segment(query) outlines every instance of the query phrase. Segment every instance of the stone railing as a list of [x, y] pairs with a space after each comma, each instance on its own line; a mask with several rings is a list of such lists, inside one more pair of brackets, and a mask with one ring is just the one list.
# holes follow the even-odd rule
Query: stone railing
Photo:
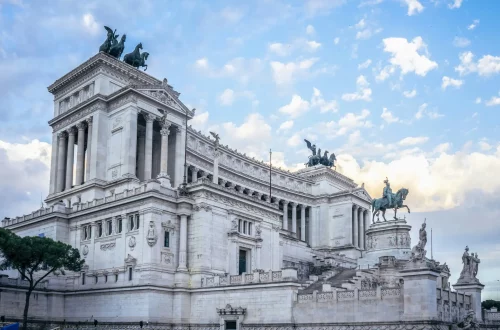
[[500, 324], [500, 312], [496, 309], [498, 308], [492, 308], [489, 310], [483, 310], [483, 319], [485, 323], [489, 323], [489, 324], [493, 323]]
[[158, 191], [164, 195], [175, 198], [177, 197], [177, 192], [173, 190], [160, 186], [160, 184], [155, 182], [150, 182], [133, 189], [125, 189], [124, 191], [101, 198], [86, 202], [76, 203], [70, 209], [61, 204], [57, 204], [57, 203], [50, 207], [40, 209], [35, 211], [30, 214], [16, 217], [11, 219], [5, 219], [1, 221], [1, 227], [4, 227], [16, 224], [56, 212], [67, 214], [89, 209], [108, 203], [121, 200], [130, 197], [134, 196], [153, 190]]
[[401, 288], [380, 288], [380, 287], [375, 290], [357, 290], [359, 289], [350, 290], [323, 292], [314, 291], [313, 293], [303, 294], [297, 294], [297, 303], [303, 303], [316, 302], [320, 303], [325, 302], [338, 302], [360, 300], [370, 300], [390, 299], [399, 298], [401, 295]]
[[465, 315], [467, 311], [471, 309], [471, 297], [470, 295], [443, 289], [437, 288], [436, 290], [438, 319], [443, 321], [450, 322], [457, 322], [462, 319]]
[[[293, 278], [288, 278], [283, 275], [283, 271], [268, 271], [264, 272], [244, 273], [240, 275], [217, 276], [202, 278], [201, 287], [215, 287], [229, 285], [242, 285], [254, 283], [268, 283], [286, 281], [293, 280]], [[296, 281], [296, 275], [295, 278]]]

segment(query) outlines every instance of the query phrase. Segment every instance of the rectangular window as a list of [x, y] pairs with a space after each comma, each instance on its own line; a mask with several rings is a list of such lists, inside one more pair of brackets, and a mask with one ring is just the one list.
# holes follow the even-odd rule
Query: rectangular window
[[245, 234], [247, 234], [247, 223], [248, 225], [247, 221], [244, 221], [243, 232]]
[[108, 275], [104, 275], [104, 282], [107, 283], [108, 279]]
[[112, 229], [112, 220], [108, 220], [107, 223], [107, 233], [108, 235], [112, 235], [113, 234]]
[[98, 224], [98, 237], [102, 237], [103, 233], [103, 224], [104, 223], [100, 222]]
[[99, 283], [98, 282], [98, 276], [95, 276], [95, 284]]
[[136, 222], [135, 224], [135, 228], [138, 229], [139, 229], [139, 214], [136, 214], [135, 217]]
[[122, 218], [120, 218], [119, 217], [117, 226], [118, 228], [118, 233], [121, 233], [122, 231]]
[[250, 221], [248, 224], [248, 230], [247, 234], [250, 235], [252, 235], [252, 224]]
[[240, 219], [238, 223], [238, 232], [242, 232], [242, 220]]
[[131, 281], [132, 279], [132, 269], [130, 266], [128, 274], [128, 280]]
[[81, 229], [83, 229], [83, 240], [87, 240], [88, 235], [87, 232], [87, 226], [85, 226]]
[[119, 281], [118, 280], [118, 274], [115, 274], [115, 282]]
[[237, 328], [237, 322], [233, 320], [226, 320], [225, 323], [225, 330], [236, 330]]
[[85, 279], [86, 275], [84, 271], [82, 274], [82, 285], [85, 285]]
[[243, 273], [247, 272], [247, 251], [243, 249], [240, 249], [239, 252], [239, 275], [241, 275]]
[[129, 231], [135, 230], [134, 229], [134, 217], [135, 216], [131, 215], [129, 217]]
[[171, 234], [167, 231], [165, 231], [164, 240], [164, 247], [169, 247], [169, 234]]
[[88, 231], [87, 229], [88, 233], [88, 239], [91, 239], [92, 235], [92, 227], [90, 224], [88, 227]]

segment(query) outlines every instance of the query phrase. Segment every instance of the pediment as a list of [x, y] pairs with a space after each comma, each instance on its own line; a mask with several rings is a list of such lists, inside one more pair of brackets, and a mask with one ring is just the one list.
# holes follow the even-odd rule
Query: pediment
[[176, 100], [164, 89], [160, 87], [161, 88], [143, 88], [137, 89], [139, 92], [153, 98], [154, 99], [165, 105], [181, 112], [186, 113], [186, 109]]

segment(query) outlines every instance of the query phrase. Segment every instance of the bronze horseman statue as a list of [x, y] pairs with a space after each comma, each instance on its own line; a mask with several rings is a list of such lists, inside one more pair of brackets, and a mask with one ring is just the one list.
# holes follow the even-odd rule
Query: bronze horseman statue
[[[100, 46], [99, 51], [106, 53], [118, 59], [120, 59], [125, 47], [126, 35], [124, 34], [118, 42], [119, 35], [116, 34], [116, 29], [113, 31], [110, 27], [105, 26], [107, 33], [106, 41]], [[139, 43], [135, 48], [133, 52], [125, 55], [123, 61], [128, 64], [136, 68], [145, 67], [145, 72], [147, 69], [147, 64], [145, 63], [148, 58], [149, 54], [147, 51], [142, 53], [138, 50], [142, 49], [142, 43]]]
[[334, 162], [336, 159], [335, 155], [336, 154], [332, 153], [329, 158], [328, 155], [329, 151], [325, 151], [323, 156], [321, 156], [321, 149], [318, 149], [317, 153], [316, 151], [316, 146], [315, 144], [311, 144], [311, 142], [306, 139], [304, 139], [308, 148], [312, 151], [312, 155], [310, 156], [309, 157], [309, 161], [304, 164], [308, 167], [310, 167], [315, 166], [320, 164], [329, 167], [333, 167], [335, 168]]
[[397, 209], [405, 207], [410, 214], [410, 210], [408, 206], [403, 204], [409, 191], [408, 189], [404, 188], [399, 189], [396, 194], [393, 194], [390, 185], [389, 181], [386, 177], [386, 180], [384, 180], [385, 186], [383, 190], [383, 197], [378, 199], [372, 199], [372, 210], [373, 214], [372, 219], [372, 223], [374, 223], [374, 218], [376, 214], [379, 223], [379, 213], [381, 210], [384, 221], [387, 221], [385, 217], [385, 213], [387, 209], [394, 209], [394, 220], [397, 220]]

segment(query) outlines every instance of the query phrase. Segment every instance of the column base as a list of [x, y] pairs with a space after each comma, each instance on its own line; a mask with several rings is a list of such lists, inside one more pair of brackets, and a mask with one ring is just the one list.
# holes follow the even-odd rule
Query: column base
[[175, 272], [174, 281], [174, 286], [177, 287], [188, 287], [189, 281], [189, 274], [187, 268], [186, 269], [182, 269], [178, 268], [176, 274]]
[[164, 173], [161, 173], [157, 176], [157, 180], [159, 180], [162, 186], [170, 188], [172, 187], [171, 185], [170, 176], [168, 174]]

